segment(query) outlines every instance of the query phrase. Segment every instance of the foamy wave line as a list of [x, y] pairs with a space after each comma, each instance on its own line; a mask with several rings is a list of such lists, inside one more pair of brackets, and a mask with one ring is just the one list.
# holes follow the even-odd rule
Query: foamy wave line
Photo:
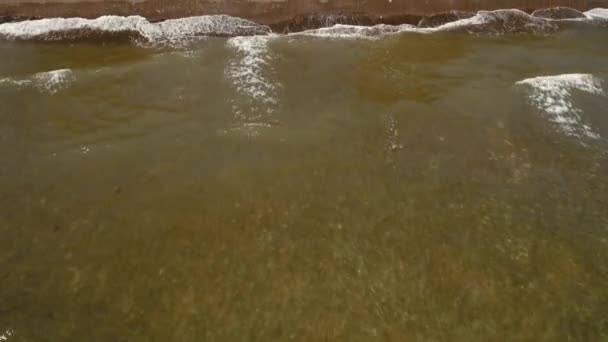
[[533, 17], [522, 11], [515, 9], [507, 10], [480, 11], [475, 15], [469, 18], [461, 19], [441, 25], [437, 27], [417, 27], [409, 24], [397, 25], [388, 25], [382, 24], [368, 27], [364, 26], [348, 25], [337, 24], [331, 27], [304, 31], [292, 35], [300, 35], [335, 38], [375, 38], [408, 32], [415, 33], [429, 33], [453, 31], [463, 31], [472, 33], [489, 34], [522, 33], [548, 33], [556, 31], [558, 27], [549, 21], [539, 18]]
[[[157, 23], [151, 23], [142, 16], [103, 16], [95, 19], [73, 18], [53, 18], [0, 24], [0, 38], [12, 40], [67, 40], [82, 39], [96, 35], [124, 35], [136, 37], [152, 43], [178, 44], [196, 37], [207, 36], [240, 36], [267, 35], [271, 33], [270, 27], [244, 19], [223, 15], [208, 15], [168, 20]], [[332, 26], [289, 34], [335, 38], [373, 38], [406, 32], [427, 33], [450, 31], [460, 31], [483, 34], [528, 33], [550, 33], [559, 29], [555, 22], [573, 20], [596, 22], [608, 22], [608, 9], [596, 8], [583, 13], [586, 18], [576, 19], [546, 19], [533, 16], [516, 9], [505, 9], [490, 11], [479, 11], [474, 16], [446, 23], [437, 27], [417, 27], [409, 24], [364, 26], [336, 24]]]
[[521, 85], [526, 85], [531, 87], [530, 102], [548, 115], [548, 119], [559, 127], [561, 131], [570, 136], [581, 137], [583, 136], [594, 139], [599, 139], [600, 135], [594, 131], [589, 125], [584, 124], [581, 116], [582, 111], [573, 104], [571, 91], [575, 89], [581, 91], [593, 94], [603, 94], [600, 80], [589, 74], [564, 74], [553, 76], [544, 76], [526, 79], [515, 83]]
[[332, 38], [374, 38], [405, 32], [415, 32], [418, 30], [415, 26], [407, 24], [399, 25], [389, 25], [381, 24], [373, 26], [362, 26], [341, 24], [337, 24], [330, 27], [308, 30], [300, 32], [292, 33], [289, 36], [310, 36]]
[[[514, 33], [552, 33], [559, 29], [557, 22], [562, 21], [568, 21], [573, 19], [546, 19], [532, 16], [524, 11], [513, 9], [501, 9], [490, 11], [480, 11], [472, 17], [457, 20], [435, 27], [417, 27], [409, 24], [395, 25], [389, 25], [381, 24], [373, 26], [363, 26], [339, 24], [328, 27], [303, 31], [289, 34], [293, 36], [311, 36], [329, 38], [352, 38], [373, 39], [389, 35], [405, 33], [413, 33], [430, 34], [428, 33], [459, 31], [477, 34], [492, 34], [496, 35]], [[582, 21], [608, 20], [608, 9], [597, 8], [583, 13], [586, 17]]]
[[548, 33], [556, 31], [558, 27], [552, 23], [546, 20], [532, 16], [525, 12], [515, 9], [502, 9], [491, 11], [480, 11], [473, 17], [459, 20], [445, 24], [435, 28], [421, 29], [429, 32], [463, 30], [470, 32], [477, 33], [504, 34], [505, 33]]
[[588, 11], [584, 12], [588, 19], [592, 19], [607, 20], [608, 22], [608, 9], [604, 8], [595, 8]]
[[37, 73], [29, 77], [20, 79], [14, 78], [4, 78], [0, 79], [0, 85], [12, 85], [20, 88], [25, 87], [33, 87], [43, 92], [51, 93], [55, 93], [60, 90], [69, 87], [75, 78], [71, 69], [60, 69], [51, 71]]
[[266, 26], [260, 25], [251, 21], [225, 15], [211, 15], [169, 20], [157, 23], [151, 23], [141, 16], [131, 16], [127, 17], [115, 16], [103, 16], [96, 19], [72, 18], [56, 18], [0, 24], [0, 37], [12, 40], [59, 40], [85, 37], [92, 34], [107, 34], [112, 35], [121, 34], [134, 35], [150, 42], [175, 42], [188, 38], [211, 35], [218, 36], [242, 36], [262, 34], [268, 34], [271, 30]]

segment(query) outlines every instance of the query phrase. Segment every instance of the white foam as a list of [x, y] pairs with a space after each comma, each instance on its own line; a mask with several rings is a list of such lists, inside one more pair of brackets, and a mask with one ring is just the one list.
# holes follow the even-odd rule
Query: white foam
[[0, 35], [12, 39], [43, 39], [49, 37], [54, 40], [53, 35], [60, 32], [65, 32], [79, 30], [88, 30], [113, 33], [126, 32], [142, 32], [149, 29], [150, 23], [144, 18], [140, 16], [131, 16], [127, 17], [113, 16], [103, 16], [96, 19], [72, 18], [55, 18], [0, 24]]
[[583, 13], [589, 18], [592, 19], [599, 19], [608, 20], [608, 9], [604, 8], [595, 8]]
[[[78, 37], [78, 32], [93, 32], [113, 34], [134, 34], [152, 43], [182, 44], [185, 40], [208, 35], [235, 36], [266, 35], [270, 33], [270, 28], [245, 19], [223, 15], [208, 15], [168, 20], [157, 23], [151, 23], [142, 16], [103, 16], [95, 19], [75, 18], [53, 18], [0, 24], [0, 38], [17, 40], [59, 40]], [[466, 30], [477, 33], [499, 34], [525, 32], [550, 32], [556, 30], [555, 21], [538, 18], [516, 9], [504, 9], [491, 11], [480, 11], [473, 17], [450, 22], [434, 28], [417, 28], [410, 24], [363, 26], [337, 24], [331, 27], [320, 28], [291, 34], [332, 38], [373, 38], [405, 32], [430, 33], [443, 31]], [[599, 19], [608, 20], [608, 9], [596, 8], [584, 13], [591, 20]]]
[[554, 76], [545, 76], [526, 79], [515, 83], [521, 85], [527, 85], [531, 87], [530, 101], [538, 108], [546, 113], [550, 121], [559, 126], [565, 134], [578, 137], [584, 136], [595, 139], [600, 138], [599, 134], [593, 131], [591, 127], [583, 123], [581, 116], [582, 111], [576, 107], [572, 101], [572, 90], [577, 90], [593, 94], [603, 94], [601, 82], [590, 74], [563, 74]]
[[231, 36], [238, 35], [265, 34], [270, 33], [270, 28], [255, 23], [244, 19], [223, 15], [212, 15], [208, 16], [202, 16], [178, 19], [168, 20], [155, 24], [149, 24], [159, 31], [153, 30], [158, 36], [143, 35], [147, 38], [153, 41], [162, 40], [176, 41], [185, 38], [208, 35]]
[[72, 82], [75, 78], [71, 69], [60, 69], [51, 71], [37, 73], [29, 77], [20, 79], [14, 78], [6, 78], [0, 79], [0, 85], [5, 84], [16, 86], [20, 88], [31, 86], [43, 92], [51, 93], [55, 93], [60, 90], [69, 87]]
[[547, 20], [530, 16], [528, 13], [515, 9], [503, 9], [505, 10], [484, 11], [480, 11], [475, 15], [469, 18], [461, 19], [441, 25], [437, 27], [425, 28], [419, 28], [415, 26], [407, 24], [399, 25], [389, 25], [381, 24], [373, 26], [367, 26], [347, 25], [337, 24], [331, 27], [322, 28], [289, 34], [292, 36], [310, 36], [330, 38], [341, 38], [374, 39], [384, 36], [409, 32], [421, 34], [450, 31], [465, 31], [484, 34], [495, 34], [518, 33], [526, 32], [535, 33], [553, 32], [559, 28], [555, 25]]
[[269, 28], [244, 19], [222, 15], [209, 15], [169, 20], [157, 23], [151, 23], [141, 16], [103, 16], [95, 19], [73, 18], [55, 18], [0, 24], [0, 35], [6, 39], [21, 40], [60, 40], [80, 31], [85, 32], [94, 32], [114, 34], [122, 33], [129, 34], [135, 34], [150, 42], [174, 42], [189, 38], [208, 35], [240, 35], [265, 34], [270, 32]]
[[[557, 31], [559, 27], [554, 23], [561, 20], [549, 20], [532, 16], [526, 12], [516, 9], [501, 9], [490, 11], [478, 11], [474, 16], [446, 23], [437, 27], [419, 28], [409, 24], [397, 25], [387, 25], [383, 24], [372, 26], [345, 25], [337, 24], [331, 27], [315, 29], [291, 34], [333, 38], [365, 38], [372, 39], [388, 35], [410, 32], [417, 33], [431, 33], [453, 31], [463, 31], [482, 34], [537, 33], [549, 33]], [[589, 19], [608, 19], [608, 9], [597, 8], [584, 13]], [[561, 19], [565, 21], [582, 19]]]
[[5, 78], [0, 79], [0, 85], [10, 85], [15, 86], [20, 88], [28, 85], [32, 84], [32, 80], [30, 79], [17, 79], [9, 77]]
[[52, 71], [39, 73], [33, 76], [34, 85], [40, 89], [52, 93], [54, 93], [61, 89], [68, 87], [74, 79], [73, 72], [69, 69], [61, 69]]
[[246, 102], [247, 106], [238, 105], [235, 101], [233, 104], [234, 115], [241, 121], [248, 122], [259, 120], [273, 113], [275, 107], [278, 102], [278, 97], [277, 93], [279, 86], [267, 78], [269, 63], [272, 59], [272, 55], [269, 50], [268, 43], [277, 36], [271, 35], [267, 36], [235, 37], [228, 40], [227, 45], [236, 52], [235, 58], [229, 62], [225, 71], [226, 77], [232, 81], [237, 91]]
[[7, 330], [3, 333], [0, 334], [0, 341], [8, 341], [10, 336], [14, 334], [13, 330], [9, 329], [10, 330]]
[[363, 26], [351, 25], [337, 24], [333, 26], [322, 28], [303, 31], [289, 34], [293, 36], [311, 36], [329, 38], [369, 38], [371, 39], [393, 34], [405, 32], [416, 32], [417, 30], [415, 26], [407, 24], [399, 25], [389, 25], [381, 24], [373, 26]]
[[[544, 20], [557, 22], [562, 21], [584, 21], [588, 19], [583, 13], [577, 10], [566, 7], [551, 7], [553, 8], [538, 9], [532, 12], [531, 16], [533, 17], [540, 18]], [[550, 18], [553, 10], [560, 12], [563, 10], [566, 16], [571, 15], [574, 17], [556, 18]]]
[[477, 14], [469, 18], [460, 19], [452, 22], [449, 22], [439, 26], [430, 28], [420, 28], [420, 32], [429, 32], [446, 31], [463, 27], [476, 26], [485, 24], [491, 21], [491, 17], [482, 13], [478, 12]]
[[430, 32], [441, 31], [447, 31], [463, 29], [468, 29], [474, 32], [492, 34], [518, 33], [523, 32], [538, 33], [551, 32], [557, 30], [557, 26], [546, 20], [539, 18], [533, 17], [527, 13], [517, 9], [501, 9], [490, 11], [480, 11], [473, 17], [459, 20], [445, 24], [435, 28], [423, 29]]

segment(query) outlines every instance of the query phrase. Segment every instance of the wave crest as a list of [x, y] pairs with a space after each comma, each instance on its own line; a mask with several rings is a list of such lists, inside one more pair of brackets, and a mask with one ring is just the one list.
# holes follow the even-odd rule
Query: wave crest
[[429, 30], [442, 31], [465, 31], [470, 33], [483, 34], [495, 34], [540, 33], [550, 33], [558, 30], [558, 26], [546, 20], [532, 16], [525, 12], [515, 9], [503, 9], [491, 11], [479, 11], [475, 16], [451, 22]]
[[596, 19], [608, 21], [608, 9], [604, 8], [595, 8], [583, 13], [590, 19]]
[[[323, 14], [295, 17], [274, 27], [291, 35], [299, 35], [342, 38], [371, 38], [405, 32], [424, 33], [447, 32], [461, 32], [496, 35], [526, 33], [541, 34], [553, 33], [559, 29], [559, 22], [575, 20], [588, 23], [608, 24], [608, 9], [596, 8], [583, 13], [567, 8], [550, 8], [536, 11], [531, 15], [518, 9], [505, 9], [490, 11], [480, 11], [476, 13], [452, 11], [424, 17], [416, 26], [408, 24], [392, 25], [393, 21], [382, 23], [382, 19], [374, 18], [360, 14]], [[270, 27], [244, 19], [223, 15], [209, 15], [169, 20], [153, 23], [140, 16], [105, 16], [94, 19], [72, 18], [58, 18], [0, 23], [0, 39], [21, 40], [65, 41], [98, 39], [134, 39], [155, 45], [179, 46], [197, 37], [210, 36], [225, 36], [229, 37], [244, 36], [269, 35], [272, 31]], [[300, 31], [312, 27], [316, 28]]]
[[72, 18], [56, 18], [0, 24], [0, 37], [10, 40], [35, 40], [48, 41], [88, 39], [92, 37], [116, 37], [139, 38], [150, 43], [178, 43], [189, 38], [203, 36], [246, 36], [270, 33], [270, 28], [244, 19], [222, 15], [211, 15], [169, 20], [157, 23], [152, 23], [140, 16], [123, 17], [119, 16], [104, 16], [94, 19]]
[[326, 13], [302, 15], [293, 17], [286, 21], [277, 23], [272, 26], [275, 31], [285, 34], [329, 27], [336, 25], [345, 25], [370, 26], [375, 23], [372, 17], [364, 14], [354, 13]]
[[39, 90], [39, 91], [53, 94], [68, 87], [75, 79], [72, 70], [68, 69], [60, 69], [51, 71], [37, 73], [29, 77], [20, 79], [14, 78], [6, 78], [0, 79], [0, 85], [11, 85], [19, 88], [26, 87], [32, 87]]
[[527, 33], [542, 34], [556, 32], [560, 28], [553, 22], [532, 16], [522, 11], [514, 9], [507, 10], [481, 11], [471, 16], [465, 13], [457, 15], [437, 17], [436, 21], [448, 21], [452, 19], [456, 21], [446, 22], [438, 26], [432, 27], [428, 21], [421, 20], [422, 25], [417, 27], [409, 24], [395, 25], [380, 24], [373, 26], [361, 26], [337, 24], [331, 27], [322, 28], [300, 32], [291, 35], [304, 35], [322, 37], [347, 38], [372, 38], [407, 32], [416, 33], [457, 32], [464, 32], [476, 34], [482, 34], [497, 35]]
[[330, 27], [316, 29], [290, 34], [296, 36], [300, 35], [303, 36], [310, 36], [334, 38], [370, 38], [379, 37], [387, 35], [405, 32], [416, 32], [416, 27], [408, 24], [396, 25], [391, 25], [381, 24], [373, 26], [362, 26], [338, 24]]
[[563, 74], [554, 76], [545, 76], [525, 79], [516, 83], [518, 85], [525, 85], [531, 87], [530, 99], [531, 103], [546, 114], [549, 120], [558, 126], [562, 132], [568, 135], [578, 137], [586, 137], [596, 139], [600, 138], [599, 134], [595, 132], [589, 125], [583, 123], [581, 115], [582, 111], [573, 104], [572, 97], [572, 90], [576, 90], [593, 94], [603, 94], [600, 80], [589, 74]]
[[535, 10], [531, 15], [535, 17], [546, 19], [556, 20], [575, 19], [579, 19], [588, 18], [585, 14], [577, 10], [571, 8], [565, 7], [554, 7], [550, 8]]

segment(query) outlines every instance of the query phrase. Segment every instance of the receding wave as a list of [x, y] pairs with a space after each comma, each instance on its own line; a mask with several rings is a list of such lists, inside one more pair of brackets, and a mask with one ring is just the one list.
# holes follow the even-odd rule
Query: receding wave
[[37, 40], [48, 41], [86, 39], [92, 36], [100, 36], [105, 37], [122, 36], [141, 39], [151, 43], [177, 43], [189, 38], [204, 36], [246, 36], [270, 33], [270, 28], [244, 19], [222, 15], [211, 15], [169, 20], [157, 23], [152, 23], [140, 16], [121, 17], [117, 16], [103, 16], [96, 19], [70, 18], [56, 18], [0, 24], [0, 37], [11, 40]]
[[46, 93], [55, 93], [70, 86], [70, 84], [74, 81], [75, 77], [71, 69], [59, 69], [50, 71], [37, 73], [25, 78], [4, 78], [0, 79], [0, 85], [5, 85], [21, 88], [31, 87]]
[[572, 99], [572, 91], [575, 90], [593, 94], [602, 94], [603, 90], [601, 86], [601, 81], [590, 74], [564, 74], [553, 76], [544, 76], [525, 79], [515, 84], [528, 86], [531, 88], [529, 98], [532, 104], [544, 113], [549, 120], [558, 127], [565, 134], [576, 137], [586, 137], [594, 139], [600, 138], [600, 135], [592, 129], [589, 125], [584, 123], [582, 116], [582, 110], [576, 107]]

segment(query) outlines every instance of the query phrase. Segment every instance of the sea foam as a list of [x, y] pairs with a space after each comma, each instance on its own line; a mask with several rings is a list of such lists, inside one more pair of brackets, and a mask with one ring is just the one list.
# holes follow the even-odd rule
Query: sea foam
[[289, 34], [292, 36], [311, 36], [329, 38], [376, 38], [392, 34], [395, 34], [405, 32], [416, 32], [416, 27], [408, 24], [398, 25], [388, 25], [382, 24], [371, 26], [361, 26], [353, 25], [337, 24], [333, 26], [309, 30]]
[[548, 33], [556, 31], [558, 28], [554, 23], [540, 18], [534, 17], [525, 12], [515, 9], [502, 9], [490, 11], [479, 11], [475, 16], [448, 23], [435, 28], [421, 29], [428, 32], [455, 31], [463, 30], [467, 32], [483, 34], [531, 33]]
[[192, 37], [209, 36], [244, 36], [262, 34], [268, 34], [271, 30], [266, 26], [257, 24], [251, 21], [225, 15], [210, 15], [168, 20], [157, 23], [152, 23], [140, 16], [123, 17], [119, 16], [103, 16], [95, 19], [73, 18], [55, 18], [0, 24], [0, 37], [11, 40], [59, 40], [82, 39], [94, 35], [128, 35], [152, 43], [176, 43]]
[[50, 71], [37, 73], [25, 78], [15, 78], [9, 77], [0, 79], [0, 85], [11, 85], [19, 88], [28, 87], [32, 87], [39, 90], [39, 91], [53, 94], [70, 86], [70, 85], [75, 79], [73, 72], [69, 69], [59, 69]]
[[563, 74], [554, 76], [544, 76], [525, 79], [515, 84], [524, 85], [531, 87], [530, 98], [531, 103], [545, 113], [548, 119], [559, 127], [561, 131], [568, 135], [579, 137], [586, 137], [596, 139], [600, 138], [599, 134], [595, 132], [589, 125], [583, 123], [582, 115], [582, 110], [576, 107], [572, 99], [572, 91], [575, 90], [593, 94], [603, 94], [600, 80], [589, 74]]
[[389, 35], [404, 33], [417, 33], [426, 34], [440, 32], [465, 32], [477, 34], [483, 34], [498, 35], [516, 33], [550, 33], [558, 30], [558, 26], [550, 21], [535, 17], [516, 9], [504, 9], [506, 10], [481, 11], [469, 18], [461, 19], [435, 27], [417, 27], [409, 24], [391, 25], [382, 24], [371, 26], [363, 26], [336, 24], [330, 27], [309, 30], [290, 34], [294, 36], [302, 35], [329, 38], [349, 38], [374, 39]]
[[[0, 24], [0, 38], [12, 40], [70, 40], [87, 39], [93, 36], [125, 36], [138, 39], [155, 44], [180, 45], [194, 38], [206, 36], [242, 36], [267, 35], [271, 33], [270, 28], [245, 19], [223, 15], [207, 15], [162, 21], [158, 23], [152, 23], [140, 16], [103, 16], [95, 19], [73, 18], [53, 18]], [[417, 27], [409, 24], [364, 26], [337, 24], [332, 26], [292, 33], [292, 35], [300, 35], [330, 38], [366, 38], [370, 39], [403, 32], [429, 33], [449, 31], [462, 31], [477, 34], [488, 34], [497, 35], [515, 33], [550, 33], [559, 29], [558, 20], [538, 18], [516, 9], [501, 9], [490, 11], [480, 11], [472, 17], [449, 22], [437, 27]], [[596, 8], [584, 13], [586, 17], [581, 21], [594, 22], [603, 22], [608, 20], [608, 9]], [[326, 24], [330, 24], [339, 20], [327, 20]]]
[[595, 8], [583, 13], [589, 18], [592, 19], [608, 20], [608, 9], [604, 8]]

